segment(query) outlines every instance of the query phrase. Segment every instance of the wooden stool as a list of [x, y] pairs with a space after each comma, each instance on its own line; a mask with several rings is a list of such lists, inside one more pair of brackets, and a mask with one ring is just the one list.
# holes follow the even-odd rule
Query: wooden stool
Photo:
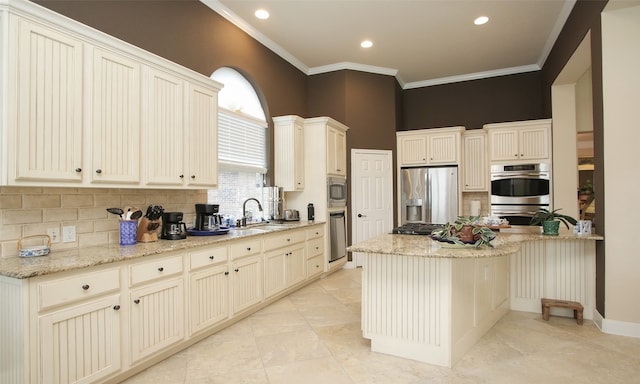
[[549, 317], [550, 307], [557, 307], [573, 309], [574, 317], [579, 325], [583, 325], [583, 306], [577, 302], [561, 300], [543, 298], [541, 299], [542, 307], [542, 311], [543, 319], [548, 321]]

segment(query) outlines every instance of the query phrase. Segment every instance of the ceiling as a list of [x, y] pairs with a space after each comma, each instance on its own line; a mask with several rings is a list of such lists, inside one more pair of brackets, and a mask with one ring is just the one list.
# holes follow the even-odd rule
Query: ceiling
[[[576, 0], [373, 0], [200, 0], [302, 71], [309, 75], [344, 69], [351, 69], [396, 76], [401, 86], [405, 89], [539, 70], [544, 63]], [[271, 18], [259, 21], [253, 14], [259, 7], [268, 10]], [[479, 26], [474, 25], [473, 20], [480, 15], [489, 16], [489, 23]], [[358, 44], [365, 39], [371, 40], [374, 46], [366, 50]]]

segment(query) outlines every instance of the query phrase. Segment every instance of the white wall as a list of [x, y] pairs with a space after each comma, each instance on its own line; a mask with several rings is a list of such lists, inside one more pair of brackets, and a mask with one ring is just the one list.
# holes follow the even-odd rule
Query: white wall
[[614, 10], [605, 10], [602, 15], [604, 138], [604, 151], [606, 224], [605, 309], [605, 319], [604, 328], [607, 332], [607, 322], [614, 328], [640, 330], [640, 251], [638, 247], [637, 223], [640, 210], [635, 192], [640, 189], [640, 171], [638, 170], [640, 137], [640, 6]]

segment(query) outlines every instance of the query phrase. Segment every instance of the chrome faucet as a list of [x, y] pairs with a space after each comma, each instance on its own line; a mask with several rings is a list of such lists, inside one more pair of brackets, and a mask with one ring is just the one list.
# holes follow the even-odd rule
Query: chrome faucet
[[246, 204], [251, 200], [255, 201], [257, 203], [259, 211], [262, 212], [263, 210], [263, 209], [259, 200], [255, 198], [247, 198], [243, 203], [243, 222], [246, 223]]

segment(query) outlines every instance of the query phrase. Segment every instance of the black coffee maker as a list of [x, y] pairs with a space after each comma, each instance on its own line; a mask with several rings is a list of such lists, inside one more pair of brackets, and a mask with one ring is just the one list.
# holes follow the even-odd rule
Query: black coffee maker
[[164, 212], [162, 215], [162, 223], [161, 238], [169, 240], [176, 240], [185, 239], [187, 236], [187, 230], [186, 225], [183, 221], [183, 212]]
[[221, 218], [219, 214], [219, 205], [215, 204], [195, 204], [196, 218], [195, 225], [195, 229], [199, 231], [214, 231], [218, 229], [221, 223]]

